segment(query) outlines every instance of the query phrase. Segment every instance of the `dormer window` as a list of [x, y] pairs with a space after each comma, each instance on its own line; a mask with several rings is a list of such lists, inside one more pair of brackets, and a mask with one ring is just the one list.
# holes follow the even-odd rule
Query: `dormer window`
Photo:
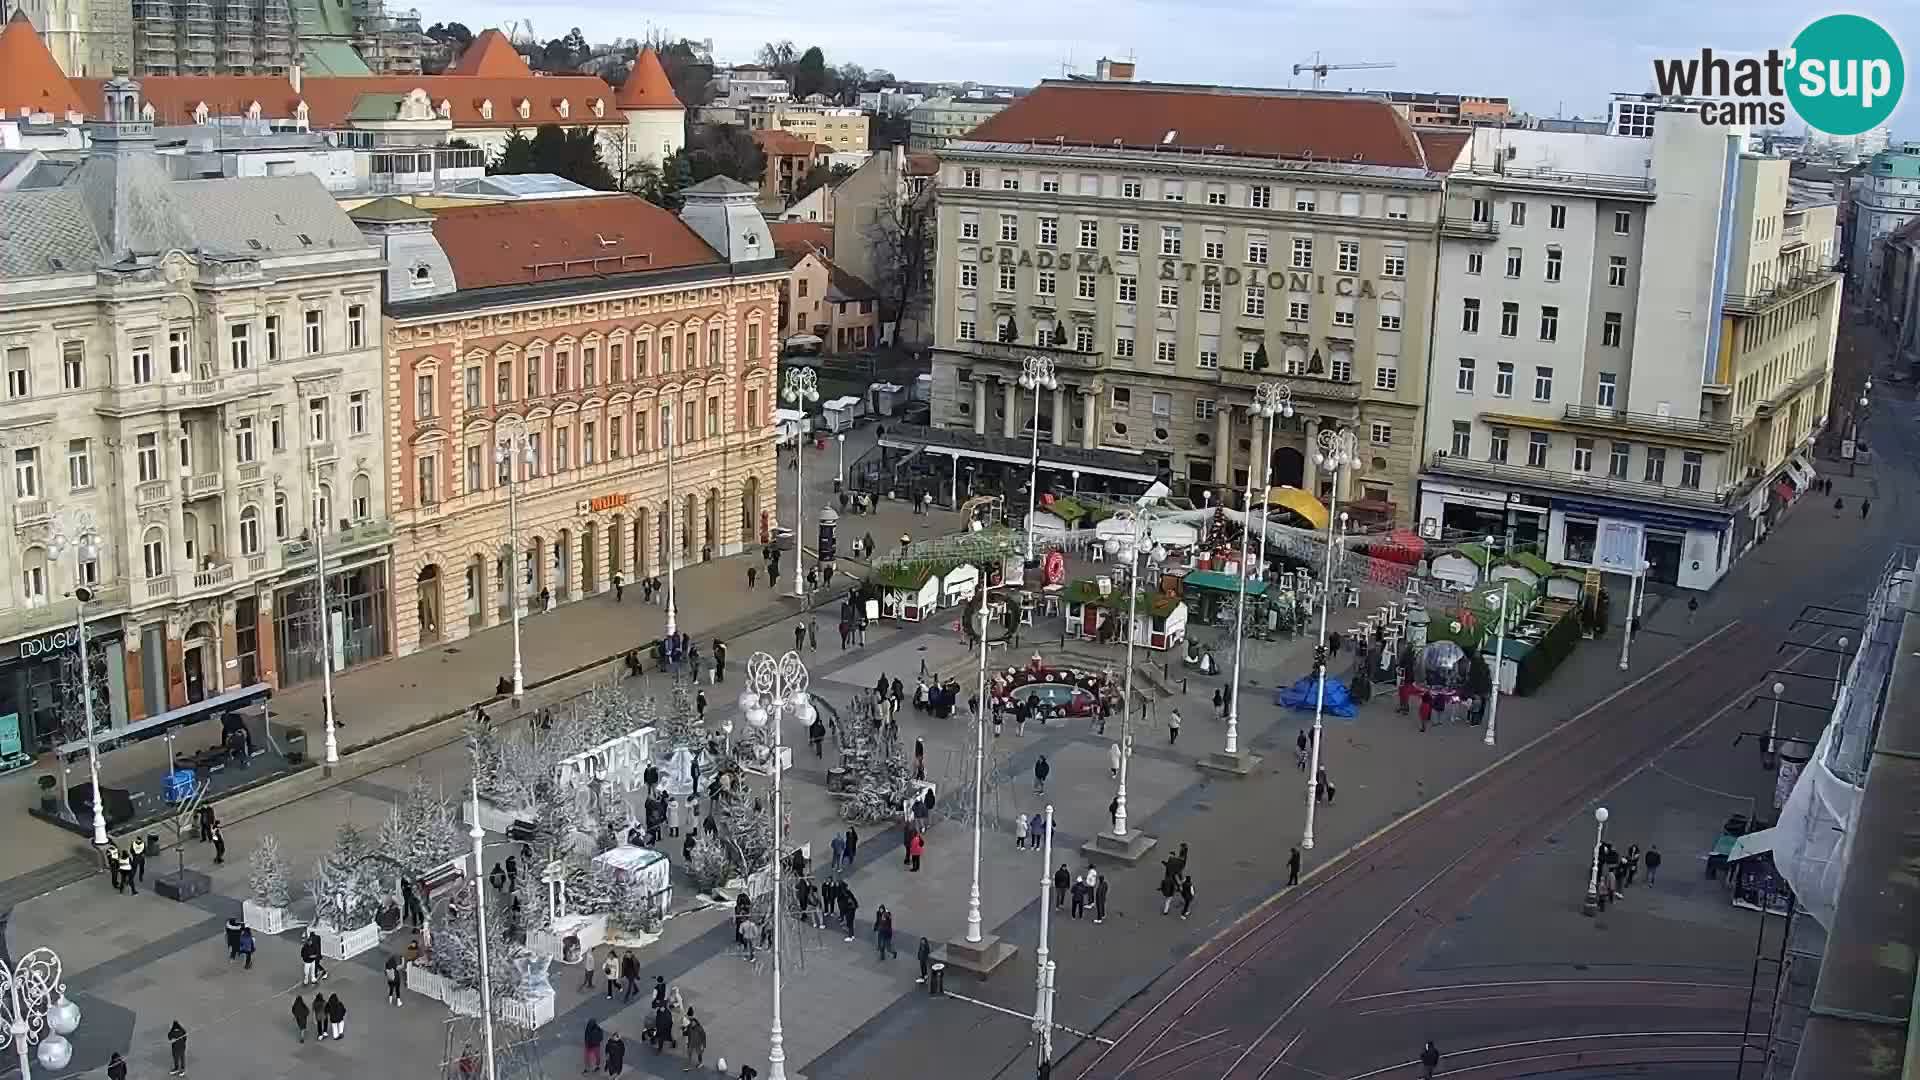
[[431, 288], [433, 283], [433, 277], [431, 268], [424, 264], [417, 264], [411, 268], [410, 275], [411, 285], [417, 289]]
[[596, 118], [604, 117], [605, 113], [605, 103], [603, 99], [596, 98], [592, 100], [591, 111]]
[[519, 118], [524, 120], [530, 117], [530, 99], [520, 99], [516, 106], [516, 112]]
[[446, 99], [442, 99], [436, 106], [436, 114], [441, 119], [449, 119], [451, 111], [450, 101]]
[[153, 123], [157, 114], [152, 102], [148, 102], [143, 105], [141, 112], [142, 119], [148, 123]]
[[262, 108], [258, 101], [254, 101], [249, 104], [247, 111], [247, 116], [249, 120], [254, 121], [261, 120]]
[[483, 99], [479, 104], [479, 111], [483, 120], [491, 120], [493, 117], [493, 107], [490, 99]]
[[559, 116], [563, 119], [569, 118], [570, 114], [570, 103], [567, 99], [562, 99], [557, 102], [557, 109]]
[[303, 130], [309, 128], [309, 107], [303, 100], [297, 103], [294, 113], [297, 126]]
[[209, 106], [204, 102], [199, 102], [195, 107], [193, 113], [195, 125], [204, 125], [208, 123], [209, 117]]

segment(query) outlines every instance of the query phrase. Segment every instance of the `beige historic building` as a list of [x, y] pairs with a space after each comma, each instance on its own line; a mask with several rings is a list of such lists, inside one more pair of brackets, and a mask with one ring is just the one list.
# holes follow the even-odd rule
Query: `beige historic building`
[[[515, 585], [525, 612], [578, 599], [676, 566], [734, 553], [770, 535], [775, 513], [774, 400], [781, 294], [790, 277], [748, 187], [719, 177], [688, 189], [679, 218], [632, 195], [425, 211], [383, 199], [354, 211], [355, 219], [387, 252], [388, 439], [396, 530], [396, 650], [403, 654], [509, 620]], [[518, 543], [509, 542], [509, 498], [517, 502]]]
[[8, 380], [0, 411], [0, 443], [9, 463], [0, 562], [0, 714], [16, 714], [29, 752], [63, 739], [61, 711], [79, 694], [63, 661], [75, 652], [75, 587], [92, 587], [87, 623], [98, 692], [115, 727], [261, 683], [285, 685], [320, 675], [314, 527], [326, 532], [333, 661], [337, 669], [387, 653], [386, 504], [379, 330], [380, 258], [316, 179], [309, 176], [175, 181], [157, 154], [137, 84], [122, 78], [108, 83], [87, 156], [73, 168], [43, 162], [19, 189], [0, 194], [0, 351]]
[[[1377, 97], [1123, 82], [1049, 81], [940, 152], [932, 423], [1006, 441], [1020, 456], [1035, 422], [1052, 447], [1078, 449], [1060, 469], [1169, 476], [1176, 490], [1238, 502], [1252, 464], [1272, 463], [1272, 483], [1300, 487], [1324, 498], [1331, 484], [1312, 465], [1312, 442], [1323, 429], [1353, 429], [1362, 453], [1341, 500], [1376, 518], [1409, 521], [1421, 446], [1430, 299], [1441, 187], [1419, 138], [1390, 104]], [[1296, 414], [1265, 447], [1265, 424], [1248, 425], [1253, 387], [1270, 379], [1290, 385]], [[1052, 357], [1063, 385], [1038, 401], [1015, 383], [1026, 356]]]

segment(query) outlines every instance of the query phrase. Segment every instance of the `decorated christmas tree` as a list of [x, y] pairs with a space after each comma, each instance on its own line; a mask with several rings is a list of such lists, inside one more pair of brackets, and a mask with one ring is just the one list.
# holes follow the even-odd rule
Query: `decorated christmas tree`
[[387, 894], [371, 858], [372, 848], [364, 833], [351, 822], [339, 828], [334, 847], [316, 862], [313, 877], [308, 883], [308, 893], [314, 904], [316, 922], [340, 931], [363, 926], [374, 921], [387, 901]]
[[685, 685], [677, 684], [672, 689], [666, 708], [660, 711], [657, 717], [656, 747], [663, 754], [678, 749], [697, 750], [706, 744], [707, 730], [697, 713], [692, 689]]
[[249, 887], [254, 902], [267, 908], [285, 908], [291, 903], [291, 896], [288, 865], [275, 837], [271, 833], [262, 836], [259, 844], [249, 858]]
[[379, 830], [379, 847], [382, 853], [397, 862], [409, 877], [420, 877], [460, 855], [467, 848], [468, 840], [460, 826], [456, 811], [437, 786], [424, 777], [417, 777], [411, 785], [403, 802], [391, 811]]
[[739, 874], [727, 850], [718, 839], [703, 832], [697, 841], [687, 871], [698, 890], [711, 891], [720, 888]]
[[859, 824], [897, 819], [912, 792], [911, 773], [902, 754], [898, 740], [882, 727], [877, 733], [872, 730], [856, 732], [854, 745], [846, 754], [849, 789], [849, 797], [842, 801], [842, 815], [846, 820]]
[[535, 790], [532, 845], [538, 865], [527, 869], [536, 873], [548, 863], [565, 858], [572, 853], [575, 835], [582, 825], [578, 798], [574, 792], [562, 790], [554, 779], [538, 784]]

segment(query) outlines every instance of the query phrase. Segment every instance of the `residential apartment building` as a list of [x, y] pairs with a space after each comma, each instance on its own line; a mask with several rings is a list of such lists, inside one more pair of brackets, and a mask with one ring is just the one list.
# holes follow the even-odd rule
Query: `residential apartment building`
[[1920, 221], [1909, 223], [1885, 238], [1880, 280], [1874, 293], [1883, 300], [1873, 313], [1891, 329], [1895, 344], [1895, 360], [1910, 366], [1920, 362]]
[[[939, 160], [931, 153], [907, 153], [904, 147], [899, 146], [874, 154], [853, 173], [832, 186], [832, 256], [837, 266], [876, 289], [886, 307], [896, 306], [901, 295], [900, 276], [918, 271], [924, 279], [905, 291], [907, 310], [883, 312], [893, 343], [921, 347], [932, 343], [932, 253], [936, 248], [937, 219], [933, 209], [933, 185], [939, 170]], [[916, 249], [924, 253], [917, 261], [911, 255]]]
[[[114, 727], [257, 684], [290, 685], [319, 677], [323, 619], [336, 669], [389, 653], [387, 477], [378, 310], [383, 264], [317, 180], [307, 176], [175, 181], [156, 152], [136, 82], [110, 81], [85, 160], [0, 195], [0, 347], [8, 377], [0, 430], [11, 467], [4, 517], [11, 541], [0, 547], [0, 712], [17, 713], [29, 750], [73, 738], [61, 718], [74, 691], [62, 662], [77, 642], [72, 594], [78, 584], [95, 589], [86, 627], [100, 693]], [[327, 611], [318, 604], [315, 532], [325, 534]]]
[[1389, 91], [1386, 96], [1400, 113], [1416, 128], [1464, 128], [1479, 124], [1504, 124], [1513, 117], [1509, 98], [1453, 94]]
[[1503, 546], [1530, 546], [1551, 563], [1623, 571], [1646, 559], [1652, 580], [1697, 589], [1710, 588], [1812, 476], [1805, 453], [1825, 421], [1839, 300], [1831, 206], [1790, 202], [1787, 160], [1744, 153], [1745, 131], [1683, 122], [1656, 124], [1652, 136], [1594, 136], [1509, 129], [1476, 129], [1449, 173], [1426, 415], [1427, 469], [1421, 480], [1420, 528], [1428, 538], [1460, 541], [1492, 536]]
[[[1377, 518], [1405, 520], [1412, 510], [1426, 380], [1428, 307], [1442, 189], [1411, 126], [1379, 96], [1121, 82], [1049, 81], [939, 155], [932, 409], [935, 426], [968, 430], [1017, 450], [1035, 423], [1052, 448], [1078, 448], [1076, 468], [1130, 479], [1167, 474], [1179, 490], [1237, 502], [1251, 471], [1325, 497], [1332, 484], [1312, 463], [1319, 432], [1350, 428], [1361, 448], [1340, 499]], [[1267, 447], [1265, 424], [1247, 421], [1254, 386], [1272, 379], [1291, 385], [1296, 412]], [[1063, 385], [1035, 403], [1015, 382], [1029, 355], [1053, 358]]]
[[392, 463], [396, 574], [402, 583], [395, 624], [396, 650], [404, 655], [511, 619], [514, 608], [533, 613], [611, 588], [616, 574], [629, 581], [744, 550], [770, 536], [776, 510], [773, 412], [781, 294], [790, 276], [748, 187], [715, 177], [687, 189], [680, 217], [629, 195], [422, 211], [390, 199], [367, 205], [354, 216], [386, 253], [389, 274], [385, 324], [391, 401], [385, 436]]
[[1908, 142], [1874, 155], [1864, 175], [1856, 185], [1852, 201], [1853, 224], [1848, 275], [1867, 297], [1873, 297], [1882, 277], [1886, 238], [1920, 217], [1920, 142]]
[[789, 81], [778, 77], [769, 69], [750, 66], [740, 66], [715, 72], [711, 87], [715, 96], [714, 104], [736, 107], [745, 107], [757, 101], [786, 100], [792, 95]]
[[789, 205], [813, 169], [824, 164], [830, 148], [777, 129], [753, 131], [752, 138], [766, 157], [760, 183], [760, 197], [770, 208], [783, 209]]
[[964, 138], [977, 127], [1013, 103], [1014, 98], [964, 95], [928, 98], [909, 112], [909, 145], [911, 150], [921, 152], [936, 150], [952, 140]]
[[748, 112], [748, 128], [753, 131], [779, 130], [817, 144], [826, 145], [836, 152], [863, 152], [869, 149], [870, 116], [862, 110], [788, 101], [767, 101], [753, 104]]

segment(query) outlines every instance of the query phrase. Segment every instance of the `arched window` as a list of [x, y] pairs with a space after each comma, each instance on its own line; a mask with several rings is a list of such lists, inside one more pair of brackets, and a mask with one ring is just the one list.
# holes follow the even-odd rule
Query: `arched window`
[[142, 547], [145, 576], [150, 579], [166, 576], [168, 565], [165, 533], [158, 525], [149, 528], [144, 535]]
[[330, 528], [329, 524], [333, 519], [333, 508], [331, 488], [329, 484], [323, 483], [319, 485], [315, 517], [315, 527], [323, 531]]
[[250, 505], [243, 508], [239, 516], [240, 546], [242, 555], [252, 556], [260, 553], [262, 545], [260, 514], [257, 506]]
[[23, 555], [21, 575], [22, 597], [27, 606], [42, 606], [48, 602], [48, 576], [47, 553], [45, 548], [35, 546], [27, 549]]
[[284, 541], [288, 538], [290, 525], [288, 500], [285, 492], [276, 492], [273, 501], [274, 529], [276, 540]]
[[352, 481], [351, 498], [352, 496], [351, 515], [355, 521], [366, 521], [372, 516], [370, 476], [363, 472], [355, 475]]

